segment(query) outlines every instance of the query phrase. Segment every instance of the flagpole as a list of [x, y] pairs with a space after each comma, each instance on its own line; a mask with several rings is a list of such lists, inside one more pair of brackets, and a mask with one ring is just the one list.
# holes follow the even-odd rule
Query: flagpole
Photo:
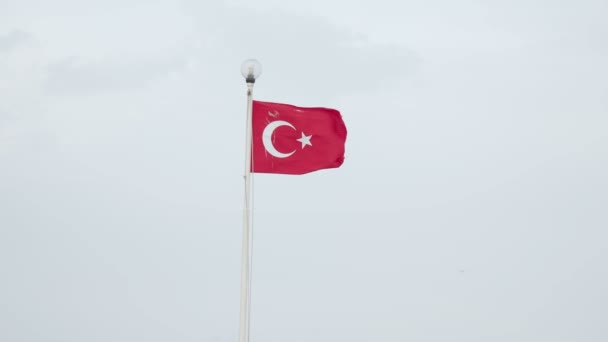
[[243, 217], [242, 256], [241, 274], [240, 317], [239, 342], [248, 342], [249, 338], [249, 333], [250, 275], [250, 247], [251, 199], [251, 176], [252, 142], [252, 117], [253, 95], [253, 89], [256, 78], [261, 74], [261, 66], [257, 60], [246, 60], [241, 67], [241, 72], [246, 81], [247, 87], [247, 105], [246, 128], [245, 161], [244, 179], [245, 183]]

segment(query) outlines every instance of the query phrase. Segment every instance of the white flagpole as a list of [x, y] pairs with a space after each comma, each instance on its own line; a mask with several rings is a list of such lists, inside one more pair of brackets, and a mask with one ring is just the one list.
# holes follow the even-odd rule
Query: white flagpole
[[248, 342], [249, 338], [249, 328], [250, 280], [249, 282], [250, 274], [250, 234], [251, 186], [251, 170], [252, 148], [252, 116], [253, 94], [253, 88], [256, 78], [261, 74], [261, 65], [255, 60], [247, 60], [242, 64], [241, 71], [246, 80], [247, 86], [247, 107], [246, 130], [245, 163], [244, 178], [245, 182], [243, 220], [242, 253], [241, 278], [240, 321], [239, 338], [239, 342]]

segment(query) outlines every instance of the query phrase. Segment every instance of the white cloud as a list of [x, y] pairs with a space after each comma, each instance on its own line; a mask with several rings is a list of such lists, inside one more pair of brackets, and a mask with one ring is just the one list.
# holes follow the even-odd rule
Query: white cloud
[[4, 35], [0, 34], [0, 53], [6, 53], [22, 45], [32, 41], [32, 36], [28, 33], [24, 31], [15, 29], [5, 34]]

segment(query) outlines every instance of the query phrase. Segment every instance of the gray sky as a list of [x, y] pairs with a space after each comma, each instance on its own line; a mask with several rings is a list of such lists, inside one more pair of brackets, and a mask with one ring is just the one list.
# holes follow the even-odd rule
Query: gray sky
[[496, 2], [410, 1], [228, 1], [83, 1], [2, 0], [0, 12], [0, 341], [237, 341], [238, 332], [245, 86], [238, 69], [245, 58], [257, 57], [265, 67], [254, 94], [260, 100], [339, 108], [349, 131], [344, 166], [303, 176], [256, 175], [252, 342], [409, 341], [605, 341], [608, 337], [608, 275], [605, 268], [608, 261], [608, 132], [608, 30], [606, 1], [508, 1]]

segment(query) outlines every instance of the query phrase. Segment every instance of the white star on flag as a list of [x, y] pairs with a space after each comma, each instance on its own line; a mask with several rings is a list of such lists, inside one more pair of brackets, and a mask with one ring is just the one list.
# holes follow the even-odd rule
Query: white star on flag
[[302, 134], [301, 132], [302, 136], [299, 140], [298, 138], [297, 141], [301, 142], [302, 146], [301, 145], [302, 150], [306, 145], [312, 146], [312, 144], [310, 141], [312, 135], [310, 135], [306, 136], [303, 131]]

